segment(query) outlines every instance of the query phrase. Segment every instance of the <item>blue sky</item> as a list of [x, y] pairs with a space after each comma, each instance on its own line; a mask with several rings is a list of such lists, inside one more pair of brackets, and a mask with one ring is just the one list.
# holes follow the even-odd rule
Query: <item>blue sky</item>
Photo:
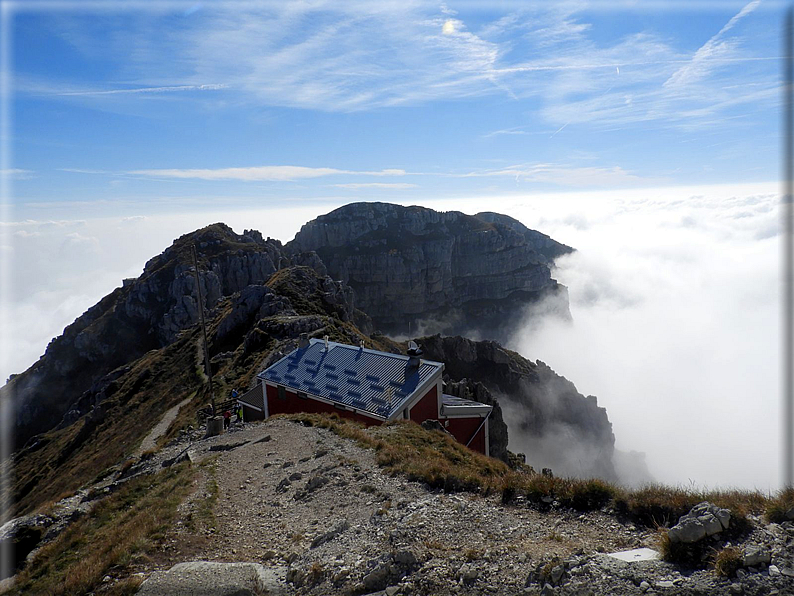
[[57, 3], [30, 1], [4, 4], [3, 18], [10, 35], [10, 129], [4, 132], [7, 154], [3, 172], [12, 184], [13, 219], [62, 210], [125, 215], [224, 206], [230, 209], [301, 200], [400, 200], [536, 192], [777, 180], [779, 165], [779, 98], [781, 4], [759, 2], [642, 3], [642, 9], [618, 3], [259, 2]]

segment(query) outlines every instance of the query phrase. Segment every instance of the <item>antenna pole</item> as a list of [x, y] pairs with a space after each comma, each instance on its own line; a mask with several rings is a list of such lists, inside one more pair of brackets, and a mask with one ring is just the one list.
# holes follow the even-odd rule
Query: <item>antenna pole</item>
[[794, 488], [794, 410], [794, 365], [792, 361], [794, 357], [794, 281], [794, 183], [794, 13], [790, 7], [786, 16], [784, 38], [784, 138], [783, 165], [784, 189], [782, 209], [784, 242], [783, 247], [783, 383], [783, 488]]
[[198, 308], [203, 336], [203, 342], [205, 362], [205, 369], [209, 382], [209, 392], [213, 411], [215, 411], [215, 401], [213, 388], [212, 373], [208, 347], [207, 333], [204, 312], [204, 305], [200, 285], [197, 254], [196, 245], [192, 244], [192, 253], [194, 264], [194, 268], [198, 301]]

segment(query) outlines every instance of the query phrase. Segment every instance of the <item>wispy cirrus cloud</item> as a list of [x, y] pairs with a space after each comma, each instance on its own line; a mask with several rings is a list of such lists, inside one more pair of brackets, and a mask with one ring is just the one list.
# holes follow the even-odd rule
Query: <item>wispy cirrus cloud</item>
[[633, 186], [657, 184], [661, 180], [642, 177], [631, 173], [619, 166], [606, 167], [588, 166], [583, 167], [564, 164], [546, 163], [520, 164], [496, 169], [477, 171], [453, 175], [461, 178], [478, 177], [506, 177], [513, 178], [518, 182], [532, 182], [551, 183], [559, 186], [578, 187], [586, 187]]
[[[556, 129], [567, 122], [600, 126], [650, 121], [692, 125], [701, 114], [718, 115], [731, 111], [721, 90], [729, 81], [741, 85], [731, 94], [735, 104], [754, 110], [766, 109], [745, 91], [755, 85], [775, 90], [777, 51], [765, 55], [742, 48], [742, 26], [751, 21], [759, 0], [748, 3], [695, 52], [678, 46], [681, 41], [643, 26], [627, 27], [624, 35], [605, 40], [584, 12], [589, 5], [583, 2], [510, 4], [507, 12], [485, 21], [431, 3], [334, 3], [321, 0], [310, 3], [280, 3], [204, 6], [179, 28], [154, 29], [146, 18], [125, 25], [125, 33], [105, 40], [111, 48], [134, 47], [134, 51], [121, 53], [120, 70], [140, 85], [130, 89], [58, 89], [62, 97], [98, 102], [203, 90], [229, 90], [224, 102], [339, 112], [349, 112], [498, 95], [514, 101], [530, 101], [533, 111]], [[100, 51], [96, 35], [82, 35], [80, 21], [68, 31], [67, 41], [87, 53]], [[216, 95], [199, 93], [209, 101]]]
[[128, 174], [150, 177], [165, 178], [210, 180], [271, 181], [291, 181], [301, 179], [308, 179], [336, 175], [387, 176], [404, 176], [406, 172], [400, 169], [387, 169], [376, 171], [355, 171], [324, 167], [310, 167], [286, 165], [272, 166], [239, 167], [210, 169], [145, 169], [126, 172]]
[[743, 18], [748, 15], [759, 6], [761, 0], [753, 0], [732, 17], [721, 30], [700, 47], [686, 64], [680, 68], [664, 83], [664, 87], [671, 87], [685, 85], [694, 81], [700, 80], [708, 74], [720, 60], [726, 58], [731, 59], [736, 46], [735, 40], [726, 40], [726, 34]]
[[123, 89], [97, 90], [67, 91], [56, 92], [57, 95], [66, 96], [91, 96], [114, 95], [143, 94], [159, 94], [175, 92], [198, 91], [206, 91], [227, 89], [228, 85], [224, 84], [203, 84], [199, 85], [186, 85], [151, 87], [143, 87]]
[[34, 176], [34, 172], [31, 170], [15, 168], [8, 168], [4, 169], [0, 169], [0, 176], [18, 180], [23, 180], [32, 178]]
[[333, 184], [334, 187], [352, 190], [366, 189], [404, 190], [417, 187], [417, 185], [412, 183], [347, 183], [345, 184]]

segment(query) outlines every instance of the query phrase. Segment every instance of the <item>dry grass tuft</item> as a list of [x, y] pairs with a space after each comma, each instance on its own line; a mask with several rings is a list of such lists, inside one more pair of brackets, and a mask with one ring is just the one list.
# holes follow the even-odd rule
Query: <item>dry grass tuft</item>
[[742, 553], [740, 549], [734, 546], [730, 546], [724, 548], [717, 552], [714, 558], [714, 571], [719, 575], [727, 577], [733, 577], [738, 569], [742, 566]]
[[766, 512], [766, 516], [769, 521], [779, 523], [790, 519], [787, 514], [794, 509], [794, 488], [790, 487], [779, 492], [777, 496], [769, 502]]

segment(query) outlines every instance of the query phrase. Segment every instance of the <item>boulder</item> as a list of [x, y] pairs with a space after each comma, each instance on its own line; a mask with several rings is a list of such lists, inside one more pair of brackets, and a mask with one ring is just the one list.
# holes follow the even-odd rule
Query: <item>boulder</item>
[[689, 512], [680, 518], [677, 524], [668, 530], [668, 537], [672, 542], [691, 543], [697, 542], [706, 537], [718, 534], [729, 527], [731, 514], [729, 510], [720, 508], [707, 502], [702, 502], [693, 507]]
[[269, 569], [259, 564], [246, 562], [228, 563], [198, 561], [178, 564], [166, 571], [156, 571], [142, 584], [137, 596], [253, 596], [264, 593], [273, 596], [285, 593], [285, 584], [278, 570]]
[[[4, 556], [9, 555], [11, 564], [9, 570], [12, 575], [23, 566], [27, 557], [40, 543], [44, 537], [47, 530], [55, 521], [50, 517], [40, 514], [33, 514], [10, 520], [0, 528], [0, 552]], [[6, 577], [0, 577], [1, 581]]]
[[771, 560], [771, 555], [767, 548], [759, 545], [750, 545], [745, 547], [743, 553], [742, 562], [745, 567], [750, 567], [762, 564], [768, 564]]

